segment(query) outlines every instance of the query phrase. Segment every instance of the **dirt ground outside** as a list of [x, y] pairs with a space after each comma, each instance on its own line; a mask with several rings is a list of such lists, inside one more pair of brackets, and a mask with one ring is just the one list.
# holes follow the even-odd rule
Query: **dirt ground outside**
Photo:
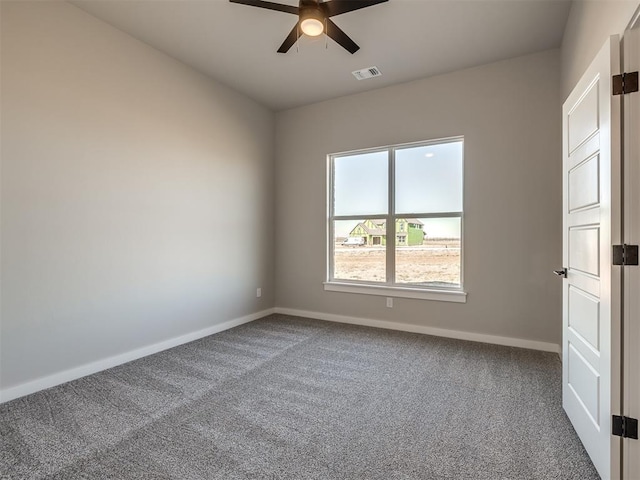
[[[459, 286], [460, 282], [460, 240], [427, 240], [421, 246], [401, 247], [396, 247], [396, 283], [418, 284], [422, 285]], [[385, 260], [386, 248], [377, 246], [343, 246], [337, 243], [335, 247], [335, 254], [334, 275], [336, 279], [385, 282], [386, 273]]]

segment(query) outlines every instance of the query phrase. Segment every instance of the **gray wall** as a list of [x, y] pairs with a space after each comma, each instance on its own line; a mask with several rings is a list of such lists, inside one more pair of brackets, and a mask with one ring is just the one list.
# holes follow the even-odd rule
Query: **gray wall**
[[562, 99], [565, 100], [577, 82], [609, 36], [616, 34], [622, 35], [633, 14], [640, 4], [639, 0], [573, 0], [563, 39], [561, 51], [562, 65]]
[[[273, 113], [66, 3], [2, 2], [2, 114], [1, 247], [2, 263], [1, 388], [5, 388], [263, 310], [274, 305], [273, 224]], [[263, 287], [263, 298], [255, 299], [257, 286]]]
[[[550, 273], [561, 264], [561, 166], [560, 51], [554, 50], [281, 112], [276, 117], [276, 204], [278, 237], [276, 259], [277, 307], [398, 322], [555, 343], [561, 343], [561, 282]], [[326, 155], [334, 152], [445, 137], [465, 135], [465, 290], [469, 293], [466, 304], [396, 298], [393, 310], [385, 307], [385, 297], [329, 292], [322, 290], [325, 277]]]
[[[274, 306], [559, 343], [561, 303], [559, 283], [548, 272], [561, 264], [560, 105], [608, 35], [622, 32], [640, 1], [574, 1], [560, 52], [551, 51], [277, 113], [277, 218], [274, 211], [273, 115], [264, 108], [65, 3], [2, 2], [2, 87], [1, 270], [0, 389], [257, 312]], [[326, 153], [441, 137], [466, 135], [465, 288], [470, 293], [466, 305], [396, 298], [394, 309], [385, 309], [383, 297], [324, 292]], [[263, 298], [254, 298], [257, 286], [263, 287]], [[279, 241], [274, 245], [274, 217]]]

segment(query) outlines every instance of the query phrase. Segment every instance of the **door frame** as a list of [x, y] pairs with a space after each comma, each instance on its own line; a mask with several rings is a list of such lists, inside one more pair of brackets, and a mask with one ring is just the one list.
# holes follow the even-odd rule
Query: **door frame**
[[[640, 267], [626, 267], [621, 268], [622, 283], [621, 362], [621, 415], [633, 418], [640, 419], [640, 352], [637, 347], [640, 343], [640, 295]], [[622, 169], [621, 176], [623, 220], [622, 243], [640, 245], [640, 137], [637, 132], [640, 131], [640, 93], [622, 95]], [[621, 40], [621, 59], [623, 72], [640, 70], [640, 6], [632, 17]], [[640, 468], [640, 440], [622, 439], [621, 477], [626, 480], [633, 480]]]

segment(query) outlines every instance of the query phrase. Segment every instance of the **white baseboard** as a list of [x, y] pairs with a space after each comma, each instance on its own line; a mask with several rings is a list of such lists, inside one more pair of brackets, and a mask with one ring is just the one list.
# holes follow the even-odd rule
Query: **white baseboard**
[[83, 365], [5, 389], [0, 391], [0, 403], [2, 403], [58, 385], [120, 365], [174, 347], [262, 318], [275, 312], [272, 308], [234, 319], [194, 332], [183, 335], [117, 355]]
[[560, 345], [551, 343], [508, 337], [495, 336], [455, 330], [451, 330], [419, 325], [393, 322], [332, 314], [276, 307], [274, 313], [311, 318], [333, 322], [351, 324], [430, 335], [470, 341], [522, 348], [557, 353], [560, 353]]
[[83, 365], [5, 389], [0, 391], [0, 403], [2, 403], [114, 367], [146, 356], [226, 330], [267, 316], [274, 313], [311, 318], [333, 322], [366, 326], [479, 342], [538, 350], [561, 354], [561, 346], [556, 344], [516, 338], [496, 336], [417, 325], [333, 314], [276, 307], [268, 309], [161, 342]]

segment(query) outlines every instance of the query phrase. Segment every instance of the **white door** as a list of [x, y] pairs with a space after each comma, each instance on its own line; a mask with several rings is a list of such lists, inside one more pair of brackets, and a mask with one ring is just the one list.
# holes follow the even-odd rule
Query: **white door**
[[611, 414], [620, 412], [620, 267], [612, 267], [612, 244], [619, 242], [620, 218], [620, 97], [611, 95], [611, 77], [620, 70], [620, 50], [618, 36], [607, 41], [563, 105], [563, 260], [567, 276], [563, 283], [563, 406], [598, 471], [604, 480], [619, 478], [621, 439], [611, 435]]
[[[628, 266], [624, 268], [624, 367], [624, 391], [623, 416], [640, 419], [640, 333], [640, 267]], [[637, 246], [640, 242], [640, 93], [628, 93], [622, 99], [624, 106], [624, 206], [624, 243]], [[625, 31], [623, 41], [624, 63], [624, 72], [632, 72], [640, 70], [640, 20], [636, 17], [631, 23], [631, 28]], [[628, 480], [640, 480], [640, 440], [623, 439], [623, 479]]]

